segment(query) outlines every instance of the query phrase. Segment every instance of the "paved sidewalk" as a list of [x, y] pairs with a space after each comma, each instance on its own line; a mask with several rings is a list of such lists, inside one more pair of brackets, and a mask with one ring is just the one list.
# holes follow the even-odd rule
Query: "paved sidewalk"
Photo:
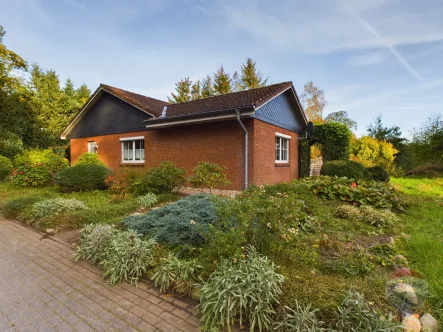
[[163, 295], [149, 285], [142, 283], [137, 287], [124, 283], [111, 287], [102, 279], [101, 272], [86, 262], [73, 262], [72, 258], [73, 250], [68, 246], [50, 237], [42, 239], [41, 234], [18, 223], [0, 218], [0, 331], [173, 331], [197, 331], [198, 319], [192, 315], [193, 306], [189, 301]]

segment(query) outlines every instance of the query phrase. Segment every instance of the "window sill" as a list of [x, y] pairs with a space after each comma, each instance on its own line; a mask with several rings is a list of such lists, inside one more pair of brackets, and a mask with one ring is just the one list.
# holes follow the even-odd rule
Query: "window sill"
[[278, 167], [290, 167], [290, 163], [288, 162], [284, 162], [286, 163], [275, 163], [275, 166]]
[[145, 162], [122, 162], [121, 161], [120, 166], [144, 166], [145, 164]]

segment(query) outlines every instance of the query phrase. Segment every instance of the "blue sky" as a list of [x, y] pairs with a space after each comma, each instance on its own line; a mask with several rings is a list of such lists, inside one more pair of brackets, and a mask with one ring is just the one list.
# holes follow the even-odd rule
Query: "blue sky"
[[215, 71], [221, 64], [230, 72], [237, 70], [247, 57], [252, 57], [271, 83], [292, 80], [300, 95], [305, 83], [310, 80], [323, 89], [329, 102], [325, 113], [343, 110], [359, 123], [358, 134], [363, 134], [373, 118], [382, 113], [386, 125], [399, 125], [407, 137], [412, 127], [417, 127], [432, 114], [443, 112], [443, 2], [439, 0], [274, 0], [106, 0], [0, 0], [0, 23], [8, 31], [4, 41], [8, 47], [18, 53], [30, 63], [36, 62], [43, 68], [56, 70], [62, 80], [70, 77], [77, 86], [85, 82], [91, 90], [104, 83], [164, 100], [174, 87], [174, 82], [188, 75], [195, 80]]

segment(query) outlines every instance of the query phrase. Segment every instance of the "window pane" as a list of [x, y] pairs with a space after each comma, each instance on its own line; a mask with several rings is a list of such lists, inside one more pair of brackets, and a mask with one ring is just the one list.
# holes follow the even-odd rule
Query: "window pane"
[[276, 161], [280, 160], [280, 141], [279, 137], [275, 137], [275, 159]]

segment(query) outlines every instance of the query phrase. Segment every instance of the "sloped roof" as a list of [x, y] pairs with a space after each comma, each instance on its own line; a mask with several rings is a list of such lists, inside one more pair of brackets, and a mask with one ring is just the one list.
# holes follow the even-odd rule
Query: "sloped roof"
[[164, 106], [169, 105], [169, 103], [156, 99], [148, 97], [128, 91], [124, 90], [104, 84], [100, 84], [100, 88], [116, 96], [134, 106], [156, 117], [161, 115]]
[[292, 82], [282, 82], [284, 83], [275, 84], [259, 88], [247, 90], [209, 97], [187, 102], [173, 104], [169, 104], [166, 111], [166, 118], [181, 116], [185, 116], [208, 113], [225, 110], [237, 109], [251, 107], [258, 107], [269, 100], [292, 86]]

